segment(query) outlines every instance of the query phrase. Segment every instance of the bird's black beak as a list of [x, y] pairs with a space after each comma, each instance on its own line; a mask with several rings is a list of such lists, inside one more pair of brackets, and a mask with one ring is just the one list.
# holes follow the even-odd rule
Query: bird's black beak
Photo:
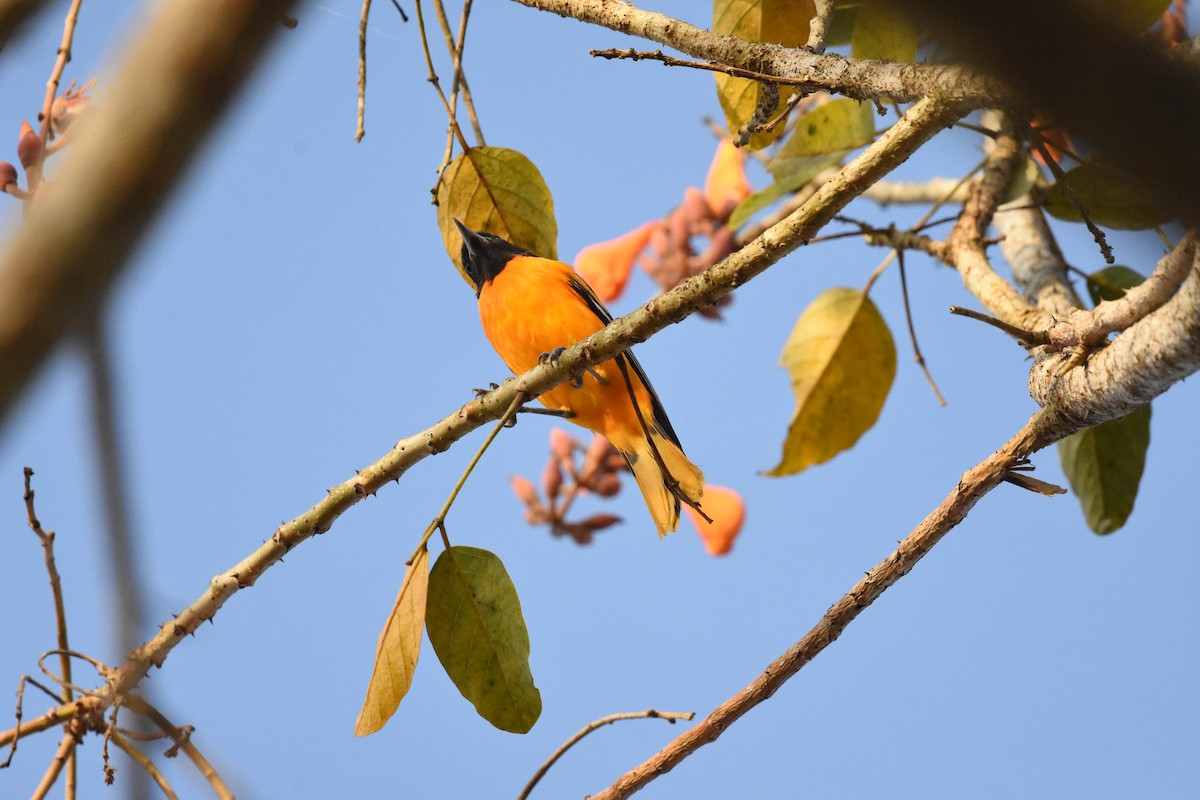
[[457, 218], [454, 221], [458, 229], [463, 240], [463, 244], [464, 248], [471, 258], [476, 257], [480, 251], [480, 247], [483, 243], [483, 239], [479, 234], [463, 225]]

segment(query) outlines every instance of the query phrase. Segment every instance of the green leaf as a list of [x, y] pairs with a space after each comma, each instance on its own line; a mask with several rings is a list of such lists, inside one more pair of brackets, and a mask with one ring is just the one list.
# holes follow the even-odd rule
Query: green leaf
[[[810, 21], [815, 14], [814, 0], [714, 0], [712, 32], [736, 36], [750, 42], [778, 43], [790, 47], [802, 46], [808, 39]], [[728, 128], [733, 135], [753, 117], [763, 93], [764, 85], [758, 81], [716, 73], [715, 77], [719, 101], [725, 114]], [[761, 149], [776, 139], [785, 127], [781, 123], [769, 131], [751, 135], [747, 148], [753, 150]], [[779, 86], [779, 110], [783, 109], [788, 98], [797, 90], [793, 87]]]
[[1100, 270], [1088, 276], [1087, 281], [1088, 291], [1094, 304], [1098, 304], [1103, 301], [1112, 301], [1120, 299], [1130, 289], [1142, 283], [1146, 279], [1140, 273], [1126, 266], [1114, 265]]
[[1157, 198], [1127, 176], [1108, 165], [1096, 162], [1087, 162], [1077, 166], [1065, 174], [1063, 178], [1048, 189], [1045, 196], [1045, 210], [1055, 217], [1067, 221], [1081, 222], [1083, 217], [1070, 195], [1061, 184], [1066, 181], [1075, 195], [1085, 206], [1092, 221], [1101, 226], [1121, 230], [1141, 230], [1164, 224], [1175, 216], [1163, 208]]
[[825, 291], [802, 313], [783, 350], [780, 364], [789, 370], [797, 404], [779, 464], [767, 474], [775, 476], [795, 474], [812, 465], [823, 463], [856, 443], [877, 421], [896, 374], [896, 352], [888, 326], [870, 299], [861, 290], [837, 287]]
[[820, 156], [788, 159], [786, 164], [777, 165], [778, 177], [774, 183], [746, 197], [734, 210], [728, 222], [729, 228], [736, 229], [755, 214], [806, 184], [824, 170], [839, 163], [845, 153], [836, 153]]
[[1132, 511], [1143, 472], [1150, 438], [1151, 406], [1147, 405], [1126, 416], [1077, 433], [1058, 442], [1058, 450], [1063, 469], [1074, 492], [1078, 497], [1089, 528], [1097, 534], [1108, 534], [1122, 527]]
[[896, 10], [896, 4], [885, 0], [867, 0], [858, 7], [851, 39], [851, 55], [857, 58], [889, 61], [901, 63], [912, 63], [916, 60], [917, 44], [917, 31], [907, 16]]
[[852, 150], [870, 142], [874, 135], [874, 114], [872, 104], [846, 99], [839, 99], [827, 103], [806, 114], [798, 120], [790, 137], [767, 167], [776, 182], [744, 198], [735, 209], [728, 224], [735, 229], [755, 214], [806, 184], [824, 170], [839, 163]]
[[541, 714], [541, 698], [529, 668], [530, 643], [516, 590], [499, 558], [489, 551], [470, 547], [454, 546], [443, 552], [430, 573], [426, 623], [431, 644], [445, 670], [464, 697], [473, 703], [479, 715], [501, 730], [517, 733], [528, 732]]
[[850, 99], [837, 99], [824, 104], [803, 115], [797, 122], [789, 139], [767, 168], [775, 175], [777, 170], [790, 159], [837, 153], [842, 154], [869, 143], [875, 135], [875, 117], [873, 104]]
[[474, 288], [461, 263], [462, 239], [454, 223], [455, 218], [472, 230], [489, 232], [543, 257], [557, 259], [557, 226], [550, 191], [536, 166], [519, 151], [496, 147], [474, 147], [455, 159], [444, 171], [437, 192], [437, 219], [447, 252], [462, 276]]
[[365, 700], [355, 724], [355, 735], [360, 736], [371, 734], [381, 729], [396, 711], [401, 700], [410, 688], [419, 652], [424, 625], [429, 574], [428, 549], [422, 548], [413, 562], [407, 569], [394, 606], [377, 641], [375, 661]]

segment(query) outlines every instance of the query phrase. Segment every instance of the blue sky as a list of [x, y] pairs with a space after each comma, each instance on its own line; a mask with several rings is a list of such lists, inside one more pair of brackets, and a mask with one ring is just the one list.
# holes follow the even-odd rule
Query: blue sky
[[[379, 632], [413, 547], [484, 435], [480, 432], [348, 512], [328, 534], [305, 543], [174, 652], [145, 684], [169, 718], [196, 727], [195, 740], [241, 797], [511, 797], [563, 739], [597, 716], [647, 708], [706, 713], [758, 675], [947, 494], [961, 473], [1000, 446], [1032, 414], [1024, 352], [992, 329], [945, 313], [950, 304], [974, 305], [954, 273], [917, 255], [909, 259], [910, 294], [924, 353], [950, 403], [940, 409], [911, 360], [894, 269], [872, 293], [897, 337], [899, 374], [879, 424], [851, 451], [791, 479], [759, 476], [776, 463], [794, 403], [778, 352], [806, 303], [831, 285], [861, 286], [885, 253], [849, 240], [805, 248], [739, 290], [723, 324], [690, 318], [637, 349], [689, 453], [714, 482], [736, 488], [748, 501], [747, 525], [730, 557], [710, 559], [689, 527], [660, 541], [630, 486], [613, 503], [582, 505], [627, 517], [585, 549], [525, 525], [506, 478], [540, 475], [551, 421], [532, 417], [498, 437], [448, 518], [451, 540], [499, 553], [519, 590], [532, 641], [532, 668], [545, 711], [527, 736], [495, 731], [458, 694], [425, 644], [411, 694], [380, 735], [352, 736]], [[506, 371], [481, 333], [472, 295], [443, 252], [428, 192], [444, 147], [445, 117], [426, 77], [415, 27], [378, 2], [372, 20], [366, 139], [354, 144], [357, 3], [306, 5], [296, 31], [285, 31], [137, 255], [112, 297], [111, 323], [134, 518], [150, 616], [146, 637], [273, 532], [403, 437], [438, 421]], [[1088, 532], [1074, 497], [1045, 498], [1005, 485], [795, 679], [710, 746], [643, 791], [642, 797], [1188, 797], [1200, 786], [1197, 600], [1193, 588], [1200, 517], [1192, 500], [1196, 389], [1190, 381], [1155, 401], [1150, 454], [1138, 504], [1126, 529], [1104, 539]], [[518, 148], [539, 166], [554, 196], [562, 257], [662, 215], [703, 179], [715, 141], [699, 118], [720, 113], [709, 74], [589, 58], [588, 49], [637, 44], [623, 36], [507, 3], [476, 3], [465, 63], [489, 144]], [[53, 617], [38, 545], [25, 526], [20, 467], [33, 466], [41, 520], [56, 531], [74, 646], [114, 665], [106, 559], [82, 364], [69, 345], [47, 367], [0, 431], [0, 583], [7, 597], [0, 679], [15, 684], [53, 644]], [[577, 797], [600, 790], [682, 730], [657, 720], [607, 727], [570, 751], [532, 796]], [[0, 131], [35, 116], [62, 27], [58, 8], [1, 56]], [[140, 4], [85, 5], [68, 80], [104, 76]], [[902, 176], [959, 175], [978, 160], [975, 136], [951, 131], [903, 168]], [[0, 795], [24, 796], [36, 785], [56, 742], [45, 736], [22, 742], [14, 767], [0, 777]], [[1150, 236], [1116, 235], [1118, 261], [1147, 272], [1161, 249]], [[1102, 266], [1086, 232], [1060, 226], [1070, 262], [1086, 270]], [[82, 748], [83, 797], [100, 793], [99, 741]], [[182, 761], [164, 767], [184, 796], [205, 796], [199, 777]], [[904, 224], [920, 213], [862, 202], [850, 214]], [[627, 313], [654, 291], [637, 275], [613, 312]], [[1055, 452], [1037, 455], [1038, 477], [1063, 483]], [[706, 25], [693, 3], [660, 2], [656, 8]], [[27, 717], [46, 706], [27, 692]]]

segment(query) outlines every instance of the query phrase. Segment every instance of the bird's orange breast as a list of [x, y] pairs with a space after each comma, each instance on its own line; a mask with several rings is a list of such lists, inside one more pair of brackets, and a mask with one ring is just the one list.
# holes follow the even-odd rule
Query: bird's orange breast
[[[539, 356], [560, 347], [570, 347], [604, 327], [604, 323], [570, 284], [571, 279], [578, 279], [571, 267], [564, 263], [535, 257], [519, 256], [510, 261], [498, 275], [482, 287], [479, 297], [479, 310], [484, 332], [507, 366], [517, 375], [537, 366]], [[582, 387], [577, 388], [568, 381], [538, 398], [546, 407], [572, 412], [574, 422], [604, 435], [619, 448], [632, 437], [644, 436], [636, 417], [622, 371], [612, 359], [593, 368], [604, 381], [585, 373]], [[644, 416], [649, 419], [652, 412], [649, 394], [633, 371], [628, 372]]]

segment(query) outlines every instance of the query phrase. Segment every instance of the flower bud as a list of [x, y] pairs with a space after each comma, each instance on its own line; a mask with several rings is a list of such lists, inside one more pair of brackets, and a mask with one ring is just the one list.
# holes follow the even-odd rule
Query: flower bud
[[580, 527], [593, 532], [605, 529], [624, 520], [620, 517], [612, 514], [602, 513], [597, 513], [578, 523]]
[[617, 473], [609, 472], [599, 476], [590, 484], [589, 488], [599, 496], [607, 498], [612, 497], [619, 493], [621, 486], [621, 481]]
[[564, 430], [559, 428], [553, 428], [550, 434], [550, 450], [553, 457], [561, 462], [570, 462], [575, 448], [579, 446], [578, 442]]
[[27, 170], [41, 161], [44, 149], [44, 144], [42, 140], [27, 122], [23, 122], [17, 148], [19, 160]]
[[18, 178], [17, 172], [15, 168], [11, 163], [5, 162], [0, 162], [0, 190], [7, 190], [8, 186], [17, 184]]
[[551, 458], [547, 463], [543, 473], [542, 480], [543, 489], [547, 498], [547, 502], [553, 505], [556, 497], [557, 497], [563, 481], [563, 474], [558, 460]]
[[539, 504], [536, 490], [531, 482], [527, 479], [521, 476], [511, 476], [510, 481], [515, 494], [520, 501], [530, 506]]

